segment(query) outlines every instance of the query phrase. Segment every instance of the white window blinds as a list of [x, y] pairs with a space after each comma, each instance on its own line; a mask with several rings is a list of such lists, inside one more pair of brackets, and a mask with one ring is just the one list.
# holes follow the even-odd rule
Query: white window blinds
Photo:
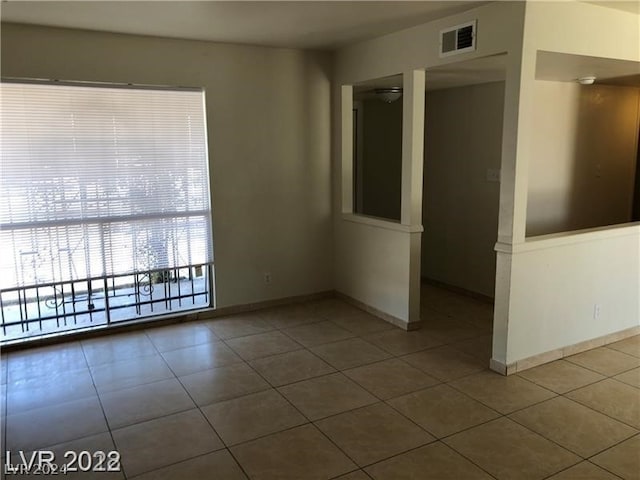
[[0, 263], [0, 286], [5, 288], [201, 264], [212, 261], [208, 168], [203, 91], [2, 82], [0, 87], [1, 115], [1, 173], [0, 240], [2, 251]]

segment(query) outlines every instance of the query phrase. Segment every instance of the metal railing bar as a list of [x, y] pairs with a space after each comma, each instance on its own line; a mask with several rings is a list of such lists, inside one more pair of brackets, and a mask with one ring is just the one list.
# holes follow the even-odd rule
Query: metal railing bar
[[[40, 287], [47, 287], [59, 285], [63, 283], [73, 283], [71, 282], [80, 283], [92, 280], [98, 280], [104, 277], [111, 278], [134, 277], [140, 274], [140, 271], [132, 271], [132, 272], [113, 274], [103, 275], [92, 277], [87, 277], [75, 279], [63, 280], [55, 282], [48, 282], [5, 288], [0, 289], [0, 292], [6, 292], [17, 291], [22, 289], [26, 289]], [[154, 269], [147, 269], [146, 272], [154, 273], [164, 271], [173, 268], [177, 268], [206, 267], [212, 264], [205, 262], [191, 265], [187, 265], [176, 267], [166, 267]]]
[[[40, 320], [41, 316], [40, 299], [39, 293], [39, 289], [40, 288], [36, 287], [36, 302], [38, 309], [38, 317]], [[40, 329], [42, 329], [42, 324], [40, 321]]]
[[189, 270], [190, 276], [189, 274], [191, 284], [192, 300], [192, 305], [195, 305], [195, 298], [193, 297], [194, 287], [194, 283], [193, 268], [189, 268]]
[[[74, 282], [70, 282], [71, 290], [71, 296], [72, 300], [71, 304], [73, 312], [73, 316], [74, 324], [78, 325], [77, 324], [77, 321], [75, 299], [75, 286]], [[64, 318], [64, 322], [65, 326], [67, 326], [66, 319], [66, 315]], [[64, 306], [64, 301], [63, 304]]]
[[1, 317], [3, 328], [3, 334], [6, 335], [5, 319], [4, 306], [2, 298], [2, 293], [0, 293], [0, 307]]
[[180, 297], [181, 293], [180, 274], [180, 268], [178, 268], [178, 276], [177, 274], [178, 280], [177, 284], [178, 294], [178, 306], [180, 307], [182, 306], [182, 302]]
[[[135, 320], [136, 317], [147, 317], [186, 308], [181, 300], [191, 298], [192, 306], [201, 308], [211, 306], [212, 292], [212, 263], [207, 262], [194, 265], [189, 265], [166, 268], [148, 269], [141, 273], [132, 274], [103, 275], [86, 279], [51, 282], [41, 284], [0, 289], [0, 304], [3, 338], [0, 338], [0, 343], [35, 337], [31, 333], [36, 335], [75, 330], [79, 328], [96, 328], [100, 326]], [[122, 305], [113, 304], [110, 298], [110, 293], [113, 298], [133, 297], [132, 301], [125, 301]], [[112, 312], [129, 310], [121, 320], [114, 320]], [[132, 284], [126, 279], [122, 285], [116, 285], [116, 278], [133, 278], [133, 293], [126, 293], [131, 291]], [[206, 277], [196, 282], [195, 271], [200, 271], [204, 267]], [[19, 317], [7, 309], [16, 304]], [[180, 272], [186, 270], [187, 278], [181, 279]], [[183, 281], [190, 291], [184, 291]], [[164, 309], [158, 310], [158, 304], [163, 305]], [[50, 326], [46, 324], [55, 320], [55, 324]], [[31, 313], [35, 314], [37, 310], [37, 318], [33, 318]], [[148, 305], [145, 313], [142, 309]], [[47, 314], [47, 309], [53, 313]]]
[[[107, 277], [103, 277], [104, 287], [104, 312], [105, 310], [106, 319], [108, 326], [111, 322], [110, 309], [108, 294], [108, 281]], [[115, 296], [115, 292], [114, 290], [114, 294]], [[115, 286], [115, 281], [114, 284]]]
[[[153, 285], [153, 281], [150, 270], [148, 273], [149, 283], [149, 294], [152, 301], [153, 299], [153, 290], [154, 292]], [[151, 303], [150, 306], [152, 313], [153, 311], [153, 303]]]

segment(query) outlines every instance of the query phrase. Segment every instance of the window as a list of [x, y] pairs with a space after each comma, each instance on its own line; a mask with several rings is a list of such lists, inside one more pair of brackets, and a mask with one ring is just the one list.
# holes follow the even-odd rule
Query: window
[[403, 75], [399, 75], [367, 81], [354, 87], [353, 160], [353, 213], [397, 222], [401, 220], [402, 174], [402, 148], [403, 104], [402, 95]]
[[2, 311], [2, 340], [99, 325], [187, 308], [211, 305], [212, 249], [207, 149], [203, 91], [192, 89], [165, 89], [47, 83], [2, 82], [0, 94], [2, 111], [0, 238], [3, 252], [0, 258], [0, 304]]

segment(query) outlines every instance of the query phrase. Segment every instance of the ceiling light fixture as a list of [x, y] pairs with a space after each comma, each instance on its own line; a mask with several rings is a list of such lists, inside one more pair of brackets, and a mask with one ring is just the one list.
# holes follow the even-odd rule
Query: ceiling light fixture
[[582, 85], [591, 85], [595, 82], [596, 78], [596, 77], [592, 75], [588, 75], [588, 76], [581, 77], [577, 79], [578, 83], [580, 83]]
[[375, 95], [382, 100], [387, 103], [391, 103], [399, 99], [402, 95], [402, 88], [398, 87], [391, 87], [389, 88], [378, 88], [374, 90]]

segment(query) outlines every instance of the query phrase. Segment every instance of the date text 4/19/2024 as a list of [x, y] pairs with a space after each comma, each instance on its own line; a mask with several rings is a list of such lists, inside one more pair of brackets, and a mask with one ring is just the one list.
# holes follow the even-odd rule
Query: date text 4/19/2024
[[55, 452], [48, 450], [38, 450], [31, 452], [20, 451], [14, 452], [7, 450], [3, 470], [4, 475], [48, 475], [65, 474], [73, 472], [115, 472], [121, 470], [120, 455], [119, 451], [110, 451], [106, 452], [98, 450], [94, 452], [84, 451], [66, 451], [61, 462], [57, 461]]

